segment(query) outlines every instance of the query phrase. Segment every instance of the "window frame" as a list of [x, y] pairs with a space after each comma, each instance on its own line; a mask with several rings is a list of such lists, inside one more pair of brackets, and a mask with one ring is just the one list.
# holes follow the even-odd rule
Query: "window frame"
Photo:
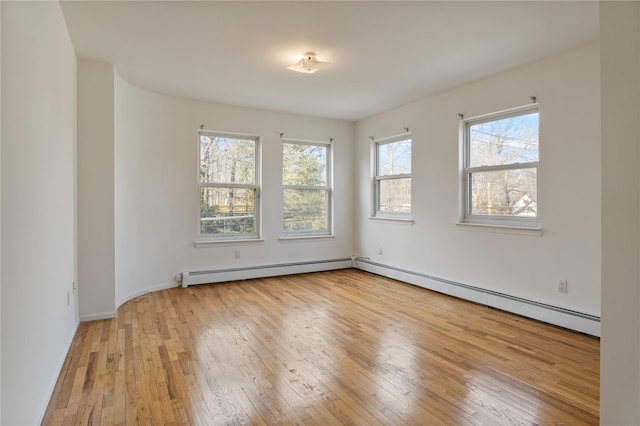
[[[537, 113], [538, 113], [538, 133], [540, 128], [540, 110], [538, 102], [527, 105], [460, 120], [461, 158], [461, 175], [460, 180], [461, 206], [459, 223], [464, 224], [502, 227], [539, 229], [540, 219], [539, 209], [536, 209], [536, 216], [481, 215], [472, 213], [472, 178], [473, 173], [509, 170], [534, 169], [536, 173], [535, 183], [537, 194], [539, 186], [538, 174], [540, 161], [521, 163], [511, 163], [500, 165], [470, 167], [471, 153], [471, 140], [470, 129], [474, 125]], [[538, 160], [540, 157], [540, 144], [538, 135]], [[535, 203], [538, 204], [538, 196]]]
[[[197, 207], [196, 244], [205, 243], [229, 242], [238, 241], [261, 241], [261, 144], [261, 137], [256, 135], [206, 130], [198, 130], [197, 159]], [[254, 230], [250, 232], [235, 234], [201, 234], [202, 209], [201, 199], [202, 195], [202, 188], [223, 188], [246, 189], [253, 190], [254, 196]], [[201, 166], [201, 140], [202, 136], [217, 138], [223, 138], [241, 140], [252, 140], [254, 144], [254, 181], [252, 184], [217, 182], [201, 182], [200, 174]]]
[[[326, 162], [325, 166], [326, 174], [326, 180], [325, 185], [290, 185], [284, 183], [284, 174], [281, 179], [282, 189], [282, 198], [283, 202], [282, 206], [281, 215], [282, 224], [281, 231], [281, 238], [295, 238], [314, 237], [333, 236], [333, 151], [331, 142], [314, 141], [297, 139], [283, 138], [282, 141], [281, 172], [284, 168], [284, 144], [290, 144], [311, 146], [324, 147], [326, 150]], [[326, 212], [325, 225], [325, 229], [317, 230], [300, 230], [288, 231], [284, 229], [284, 193], [286, 189], [301, 190], [325, 190], [325, 208]]]
[[379, 158], [380, 154], [379, 147], [383, 145], [409, 140], [411, 145], [411, 170], [413, 170], [413, 144], [412, 135], [409, 131], [404, 133], [395, 135], [379, 139], [372, 140], [372, 155], [373, 159], [372, 164], [373, 184], [372, 211], [372, 218], [376, 219], [399, 220], [407, 220], [411, 221], [413, 205], [413, 184], [411, 188], [410, 198], [411, 202], [409, 211], [380, 211], [380, 183], [386, 180], [409, 179], [412, 184], [412, 173], [401, 173], [390, 175], [381, 176], [379, 172], [380, 160]]

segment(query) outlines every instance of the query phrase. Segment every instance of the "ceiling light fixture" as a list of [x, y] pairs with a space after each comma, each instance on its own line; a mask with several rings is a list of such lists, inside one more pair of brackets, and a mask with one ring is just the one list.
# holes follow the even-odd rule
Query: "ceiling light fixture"
[[324, 68], [330, 64], [329, 62], [322, 62], [317, 60], [315, 53], [311, 52], [305, 52], [303, 58], [296, 63], [286, 68], [295, 72], [309, 73], [314, 73], [320, 69]]

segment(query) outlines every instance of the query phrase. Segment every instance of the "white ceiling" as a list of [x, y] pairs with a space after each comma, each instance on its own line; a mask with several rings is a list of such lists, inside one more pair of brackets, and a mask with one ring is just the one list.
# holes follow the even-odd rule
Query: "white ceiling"
[[[599, 37], [599, 6], [597, 1], [409, 1], [301, 1], [295, 2], [245, 1], [62, 1], [62, 8], [77, 57], [107, 61], [115, 64], [120, 76], [138, 86], [157, 92], [220, 103], [347, 120], [356, 120], [495, 73], [596, 41]], [[319, 60], [332, 62], [331, 66], [314, 74], [295, 73], [286, 69], [307, 51], [315, 52]]]

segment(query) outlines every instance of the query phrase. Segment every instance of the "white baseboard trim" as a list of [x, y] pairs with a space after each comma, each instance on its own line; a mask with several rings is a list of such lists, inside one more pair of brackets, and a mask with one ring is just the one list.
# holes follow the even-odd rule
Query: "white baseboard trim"
[[364, 258], [356, 258], [355, 265], [358, 269], [418, 286], [431, 290], [502, 310], [597, 337], [601, 336], [601, 328], [600, 317], [536, 301], [526, 299], [436, 277], [370, 261]]
[[128, 293], [121, 297], [116, 304], [116, 310], [103, 312], [94, 314], [82, 315], [80, 317], [80, 322], [83, 322], [99, 320], [117, 318], [117, 308], [128, 301], [142, 295], [152, 292], [171, 288], [178, 287], [179, 283], [175, 282], [164, 283], [148, 287]]
[[189, 285], [206, 284], [230, 281], [286, 275], [344, 269], [353, 268], [353, 263], [351, 258], [340, 258], [312, 261], [253, 266], [224, 269], [215, 269], [191, 271], [184, 271], [182, 274], [182, 287], [188, 287]]
[[56, 373], [53, 379], [48, 388], [48, 392], [47, 393], [48, 397], [43, 406], [39, 415], [39, 420], [37, 424], [42, 424], [49, 402], [50, 401], [63, 368], [67, 357], [76, 334], [78, 329], [79, 323], [77, 320], [72, 330], [69, 337], [67, 339], [66, 345], [61, 357], [58, 362]]
[[116, 311], [108, 311], [106, 312], [98, 313], [94, 314], [82, 315], [80, 317], [80, 322], [85, 322], [99, 320], [109, 319], [116, 318]]
[[143, 295], [149, 293], [161, 290], [178, 287], [179, 285], [177, 282], [173, 281], [174, 282], [164, 283], [148, 287], [128, 293], [121, 297], [116, 303], [116, 309], [128, 301], [135, 298]]

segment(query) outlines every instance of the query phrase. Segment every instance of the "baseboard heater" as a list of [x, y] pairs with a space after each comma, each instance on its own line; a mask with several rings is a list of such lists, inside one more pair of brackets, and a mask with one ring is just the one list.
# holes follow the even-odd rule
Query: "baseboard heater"
[[182, 272], [182, 287], [188, 287], [189, 285], [214, 283], [230, 281], [286, 275], [342, 269], [353, 268], [353, 262], [351, 258], [339, 258], [335, 259], [330, 259], [289, 263], [284, 263], [244, 267], [220, 269], [189, 271]]
[[404, 282], [463, 299], [552, 324], [594, 336], [599, 337], [601, 332], [600, 316], [598, 316], [523, 298], [486, 289], [395, 267], [371, 261], [367, 258], [355, 258], [354, 265], [358, 269]]

